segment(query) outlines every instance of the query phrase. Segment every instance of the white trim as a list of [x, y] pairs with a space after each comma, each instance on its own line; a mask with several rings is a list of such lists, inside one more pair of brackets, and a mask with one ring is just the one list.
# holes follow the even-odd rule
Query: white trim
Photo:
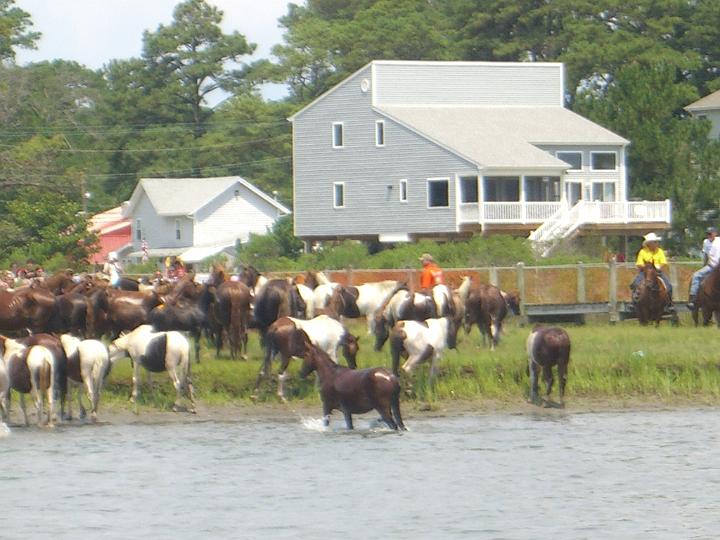
[[[427, 209], [433, 210], [440, 209], [450, 209], [450, 177], [432, 177], [426, 179], [426, 199]], [[447, 195], [448, 199], [446, 206], [430, 206], [430, 191], [429, 187], [430, 183], [437, 182], [442, 182], [442, 181], [446, 182], [448, 187]]]
[[[344, 122], [332, 122], [331, 133], [331, 141], [333, 149], [340, 149], [345, 148], [345, 143]], [[341, 140], [342, 144], [338, 145], [336, 143], [336, 127], [340, 125], [341, 131], [340, 129]]]
[[563, 62], [513, 62], [475, 61], [437, 61], [415, 60], [373, 60], [370, 64], [377, 65], [444, 65], [467, 66], [475, 66], [479, 65], [488, 66], [521, 67], [531, 69], [535, 68], [556, 67], [563, 67]]
[[555, 152], [555, 158], [563, 160], [557, 155], [561, 153], [568, 154], [580, 154], [580, 168], [578, 169], [568, 168], [567, 171], [583, 171], [583, 151], [579, 150], [559, 150]]
[[[385, 120], [375, 120], [375, 146], [380, 148], [385, 147]], [[382, 143], [379, 142], [379, 134], [381, 130], [382, 134]], [[380, 125], [382, 128], [380, 131], [378, 129]]]
[[[333, 208], [336, 209], [341, 209], [346, 208], [346, 197], [345, 182], [333, 182], [332, 198]], [[336, 193], [336, 186], [342, 186], [342, 205], [336, 205], [337, 200]]]
[[[617, 151], [610, 150], [608, 151], [590, 151], [590, 157], [589, 170], [595, 172], [599, 171], [608, 172], [618, 172], [619, 158]], [[597, 154], [614, 154], [615, 158], [615, 168], [611, 169], [598, 169], [594, 168], [593, 163], [593, 156]]]
[[[408, 180], [406, 179], [401, 179], [400, 178], [398, 187], [399, 187], [398, 191], [399, 197], [399, 202], [405, 204], [408, 202]], [[402, 197], [403, 193], [403, 184], [405, 187], [405, 196], [404, 200]]]

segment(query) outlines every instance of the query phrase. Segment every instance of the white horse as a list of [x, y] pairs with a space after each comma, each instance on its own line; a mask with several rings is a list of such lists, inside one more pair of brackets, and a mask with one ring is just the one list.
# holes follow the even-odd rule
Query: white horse
[[429, 380], [431, 383], [437, 371], [437, 364], [446, 348], [452, 349], [456, 348], [458, 325], [449, 317], [429, 319], [422, 322], [412, 321], [398, 321], [392, 329], [390, 337], [393, 372], [398, 376], [400, 355], [408, 356], [402, 367], [406, 373], [410, 374], [416, 366], [425, 361], [431, 360]]
[[167, 371], [176, 390], [176, 400], [172, 410], [179, 410], [182, 393], [185, 389], [191, 404], [190, 412], [195, 413], [195, 404], [192, 383], [190, 377], [189, 350], [189, 340], [178, 331], [154, 332], [151, 325], [141, 325], [130, 333], [122, 335], [111, 343], [109, 348], [110, 360], [113, 363], [129, 355], [133, 362], [133, 387], [131, 401], [135, 403], [137, 413], [137, 403], [140, 369], [141, 365], [150, 372], [158, 372]]
[[307, 320], [314, 318], [315, 314], [315, 310], [314, 295], [313, 289], [303, 284], [297, 283], [295, 286], [299, 294], [303, 300], [306, 307], [305, 312], [305, 316]]
[[334, 363], [338, 363], [338, 359], [337, 352], [341, 345], [347, 343], [349, 333], [345, 326], [338, 321], [324, 314], [316, 317], [310, 320], [304, 320], [288, 317], [294, 323], [296, 328], [305, 332], [313, 345], [327, 353]]
[[315, 313], [318, 313], [327, 307], [327, 304], [334, 291], [338, 287], [338, 283], [333, 282], [331, 283], [322, 283], [313, 289], [313, 300]]
[[371, 334], [373, 330], [373, 319], [375, 314], [385, 303], [398, 286], [400, 282], [392, 280], [386, 280], [386, 281], [366, 283], [357, 287], [358, 293], [356, 302], [360, 315], [366, 317], [368, 334]]
[[46, 347], [39, 345], [35, 345], [30, 348], [27, 354], [26, 361], [29, 370], [33, 396], [37, 412], [37, 418], [38, 426], [42, 425], [42, 418], [44, 410], [44, 397], [46, 396], [48, 405], [46, 422], [48, 426], [52, 426], [54, 417], [55, 371], [56, 371], [55, 358], [51, 351]]
[[[91, 407], [91, 417], [94, 423], [97, 419], [97, 412], [101, 391], [104, 381], [111, 367], [108, 350], [102, 342], [92, 339], [81, 340], [69, 334], [63, 334], [60, 339], [67, 358], [69, 375], [68, 380], [69, 384], [76, 389], [81, 418], [85, 417], [86, 411], [83, 405], [81, 395], [82, 383], [86, 388], [87, 394]], [[82, 382], [77, 381], [69, 373], [78, 374]], [[72, 400], [71, 395], [68, 404], [69, 411]]]

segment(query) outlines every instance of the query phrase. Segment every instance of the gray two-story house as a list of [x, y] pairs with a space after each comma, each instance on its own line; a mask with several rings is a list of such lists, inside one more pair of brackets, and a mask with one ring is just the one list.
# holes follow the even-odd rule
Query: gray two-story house
[[546, 241], [573, 234], [640, 231], [668, 228], [670, 221], [670, 201], [628, 201], [625, 162], [626, 139], [564, 108], [564, 69], [561, 63], [373, 61], [293, 115], [294, 213], [296, 235], [308, 241], [347, 238], [405, 241], [421, 237], [452, 237], [479, 231], [530, 235], [535, 240]]

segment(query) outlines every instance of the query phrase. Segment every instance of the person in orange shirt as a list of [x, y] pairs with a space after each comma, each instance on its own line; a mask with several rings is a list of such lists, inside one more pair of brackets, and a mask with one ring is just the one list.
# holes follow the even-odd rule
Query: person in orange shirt
[[443, 273], [430, 254], [426, 253], [419, 258], [423, 266], [423, 268], [420, 280], [420, 288], [426, 290], [431, 290], [434, 286], [439, 285], [444, 283], [444, 278]]

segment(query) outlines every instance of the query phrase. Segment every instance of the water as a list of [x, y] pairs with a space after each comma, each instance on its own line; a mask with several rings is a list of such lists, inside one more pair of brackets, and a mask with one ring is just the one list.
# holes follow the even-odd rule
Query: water
[[5, 538], [287, 538], [531, 538], [717, 538], [720, 523], [717, 499], [720, 488], [720, 411], [707, 410], [579, 414], [502, 415], [416, 418], [407, 421], [412, 431], [400, 435], [374, 427], [369, 417], [357, 420], [357, 432], [345, 432], [339, 417], [327, 431], [317, 418], [252, 419], [147, 425], [142, 423], [62, 427], [52, 431], [31, 428], [0, 429], [0, 537]]

